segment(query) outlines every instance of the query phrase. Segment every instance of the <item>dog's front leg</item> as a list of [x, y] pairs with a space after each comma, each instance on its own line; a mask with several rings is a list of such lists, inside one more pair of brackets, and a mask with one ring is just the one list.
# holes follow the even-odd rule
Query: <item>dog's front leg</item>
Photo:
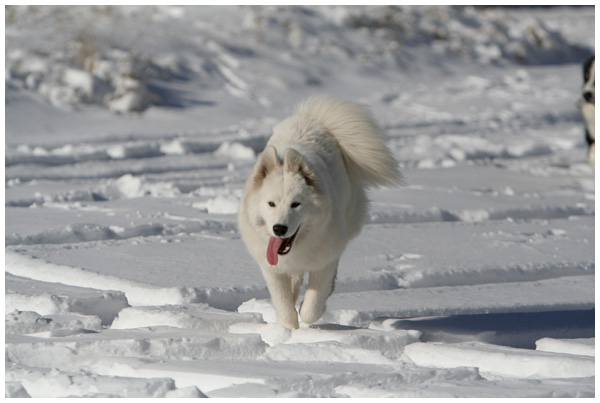
[[285, 274], [278, 274], [268, 270], [263, 270], [263, 274], [266, 281], [277, 316], [278, 322], [282, 325], [290, 329], [299, 329], [298, 315], [295, 308], [294, 291], [292, 288], [292, 276]]
[[310, 272], [308, 284], [305, 294], [304, 300], [300, 308], [300, 316], [303, 322], [309, 324], [316, 322], [324, 314], [326, 307], [326, 301], [333, 291], [336, 276], [338, 261], [331, 264], [322, 270]]

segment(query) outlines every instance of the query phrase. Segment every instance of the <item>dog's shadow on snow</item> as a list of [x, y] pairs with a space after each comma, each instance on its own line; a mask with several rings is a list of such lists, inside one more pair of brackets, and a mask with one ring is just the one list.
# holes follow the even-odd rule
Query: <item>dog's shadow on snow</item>
[[330, 331], [340, 331], [355, 330], [362, 329], [359, 327], [349, 326], [345, 325], [330, 323], [325, 323], [321, 324], [317, 324], [309, 325], [309, 328]]
[[450, 316], [444, 317], [409, 319], [399, 319], [391, 325], [396, 329], [417, 330], [422, 331], [421, 342], [427, 342], [441, 341], [446, 342], [458, 342], [475, 340], [495, 344], [519, 348], [535, 349], [535, 341], [545, 337], [570, 339], [575, 338], [590, 338], [595, 337], [595, 309], [590, 310], [562, 311], [523, 313], [506, 313]]

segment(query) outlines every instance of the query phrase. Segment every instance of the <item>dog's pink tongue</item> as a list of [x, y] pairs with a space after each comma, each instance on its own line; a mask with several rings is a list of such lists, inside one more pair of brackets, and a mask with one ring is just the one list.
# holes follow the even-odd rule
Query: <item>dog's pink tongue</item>
[[280, 238], [271, 237], [269, 241], [267, 252], [267, 259], [269, 263], [269, 264], [274, 266], [277, 265], [278, 261], [278, 251], [280, 247], [284, 240]]

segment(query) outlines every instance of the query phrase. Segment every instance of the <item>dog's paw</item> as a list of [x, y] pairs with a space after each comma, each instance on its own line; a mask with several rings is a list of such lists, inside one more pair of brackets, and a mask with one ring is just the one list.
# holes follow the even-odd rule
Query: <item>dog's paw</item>
[[298, 329], [299, 327], [298, 315], [294, 308], [293, 312], [289, 312], [285, 314], [279, 315], [278, 313], [278, 322], [283, 326], [289, 329]]
[[325, 305], [318, 305], [308, 304], [304, 302], [302, 304], [300, 308], [300, 316], [303, 322], [307, 324], [311, 324], [314, 323], [321, 318], [325, 311]]

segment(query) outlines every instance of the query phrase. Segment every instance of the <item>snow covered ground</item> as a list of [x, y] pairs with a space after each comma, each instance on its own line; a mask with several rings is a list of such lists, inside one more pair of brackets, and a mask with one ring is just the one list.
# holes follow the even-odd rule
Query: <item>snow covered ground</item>
[[[593, 172], [586, 163], [583, 126], [576, 104], [582, 83], [580, 62], [594, 50], [594, 8], [495, 9], [436, 7], [48, 7], [6, 8], [5, 163], [5, 396], [16, 397], [592, 397], [595, 393], [595, 259], [595, 188]], [[402, 166], [406, 187], [371, 191], [372, 208], [365, 229], [342, 256], [336, 289], [319, 324], [290, 331], [277, 325], [261, 273], [242, 245], [235, 218], [243, 183], [272, 129], [301, 98], [324, 92], [369, 105], [385, 130], [388, 145]]]

